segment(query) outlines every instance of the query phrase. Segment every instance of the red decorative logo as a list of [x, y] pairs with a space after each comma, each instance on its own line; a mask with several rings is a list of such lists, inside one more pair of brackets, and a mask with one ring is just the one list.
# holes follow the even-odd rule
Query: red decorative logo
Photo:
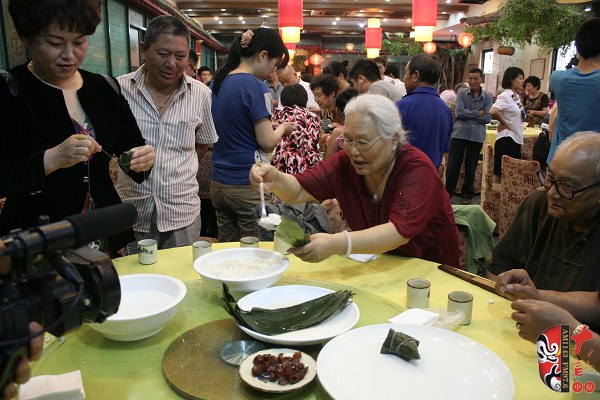
[[556, 325], [544, 331], [537, 339], [537, 347], [538, 361], [540, 377], [546, 386], [557, 392], [569, 392], [569, 342], [570, 338], [569, 325]]

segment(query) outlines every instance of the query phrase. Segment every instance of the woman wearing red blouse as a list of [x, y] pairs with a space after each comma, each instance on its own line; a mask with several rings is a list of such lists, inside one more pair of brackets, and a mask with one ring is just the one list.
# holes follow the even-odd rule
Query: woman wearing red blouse
[[450, 202], [437, 171], [426, 155], [408, 143], [405, 136], [398, 111], [394, 103], [384, 96], [364, 94], [350, 101], [345, 108], [346, 123], [344, 135], [339, 138], [344, 149], [301, 174], [293, 175], [285, 174], [268, 165], [254, 166], [250, 173], [251, 184], [256, 188], [259, 182], [264, 182], [266, 187], [284, 202], [297, 203], [337, 198], [345, 218], [352, 231], [330, 234], [322, 233], [312, 234], [309, 244], [289, 251], [305, 261], [318, 262], [336, 254], [347, 255], [354, 253], [382, 253], [390, 251], [399, 254], [457, 266], [459, 258], [459, 239]]

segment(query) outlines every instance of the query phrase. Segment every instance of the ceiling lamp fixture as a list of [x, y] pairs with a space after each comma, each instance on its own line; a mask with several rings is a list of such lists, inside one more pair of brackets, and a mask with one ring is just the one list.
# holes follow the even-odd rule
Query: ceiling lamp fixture
[[471, 46], [473, 42], [474, 38], [472, 34], [467, 32], [463, 32], [458, 36], [457, 40], [458, 44], [462, 46], [464, 48]]
[[431, 42], [426, 42], [428, 43], [424, 43], [423, 48], [424, 52], [428, 54], [432, 54], [435, 53], [437, 47], [435, 43]]
[[412, 0], [412, 24], [415, 29], [415, 41], [422, 42], [431, 42], [433, 39], [433, 31], [437, 24], [437, 0]]
[[367, 27], [365, 30], [365, 47], [367, 51], [367, 58], [374, 58], [379, 56], [379, 52], [382, 46], [382, 30], [380, 26], [380, 21], [377, 17], [368, 19]]
[[300, 40], [300, 31], [303, 27], [303, 0], [278, 0], [278, 16], [279, 27], [282, 34], [282, 38], [285, 43], [298, 43]]
[[346, 50], [351, 51], [353, 51], [355, 47], [354, 43], [350, 42], [346, 43], [345, 46]]

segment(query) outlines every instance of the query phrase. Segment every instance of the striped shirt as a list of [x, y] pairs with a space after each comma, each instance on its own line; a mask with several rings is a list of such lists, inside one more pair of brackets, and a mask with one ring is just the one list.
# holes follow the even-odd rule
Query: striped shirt
[[211, 92], [208, 87], [184, 74], [180, 86], [175, 93], [171, 104], [161, 117], [144, 83], [145, 65], [136, 71], [118, 78], [123, 94], [128, 101], [145, 141], [155, 148], [156, 158], [150, 177], [142, 184], [137, 184], [130, 179], [120, 170], [117, 185], [117, 190], [123, 202], [133, 204], [137, 209], [138, 217], [133, 229], [138, 232], [148, 232], [150, 228], [152, 212], [155, 207], [157, 212], [157, 226], [160, 233], [187, 227], [195, 221], [200, 212], [200, 202], [196, 175], [198, 168], [198, 161], [195, 144], [212, 144], [218, 140], [211, 113]]

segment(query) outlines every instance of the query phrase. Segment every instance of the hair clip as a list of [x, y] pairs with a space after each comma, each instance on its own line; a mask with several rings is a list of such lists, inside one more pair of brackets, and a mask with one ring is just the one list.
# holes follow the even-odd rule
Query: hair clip
[[246, 48], [250, 45], [252, 41], [252, 37], [254, 36], [254, 32], [250, 29], [249, 29], [241, 35], [240, 44], [242, 48]]

